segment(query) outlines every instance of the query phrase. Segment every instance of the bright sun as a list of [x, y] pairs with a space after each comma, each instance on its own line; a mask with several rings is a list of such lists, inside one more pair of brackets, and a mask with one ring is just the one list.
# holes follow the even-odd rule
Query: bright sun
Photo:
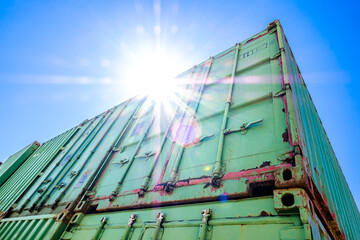
[[169, 54], [165, 51], [157, 49], [143, 51], [139, 54], [135, 54], [128, 64], [128, 67], [125, 75], [130, 89], [136, 89], [136, 92], [145, 94], [159, 102], [167, 101], [174, 96], [177, 90], [177, 86], [178, 82], [176, 82], [175, 76], [179, 74], [185, 69], [176, 56]]

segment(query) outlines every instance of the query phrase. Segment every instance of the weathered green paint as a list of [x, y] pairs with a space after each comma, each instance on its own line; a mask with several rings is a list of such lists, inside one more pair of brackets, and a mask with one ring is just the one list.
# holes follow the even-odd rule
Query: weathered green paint
[[[204, 90], [204, 88], [207, 83], [211, 67], [212, 67], [213, 62], [213, 58], [211, 58], [209, 62], [205, 64], [208, 65], [206, 73], [202, 84], [197, 94], [198, 95], [193, 96], [196, 98], [189, 100], [195, 102], [195, 105], [190, 113], [190, 116], [188, 121], [185, 126], [186, 127], [184, 133], [179, 135], [182, 135], [186, 137], [186, 139], [188, 138], [191, 130], [190, 128], [195, 120], [196, 116], [199, 106]], [[185, 148], [184, 144], [180, 144], [176, 158], [174, 161], [173, 167], [171, 171], [170, 176], [167, 182], [166, 181], [165, 190], [168, 192], [172, 192], [175, 187], [179, 171], [179, 167], [182, 159]], [[186, 121], [185, 117], [187, 113], [185, 110], [181, 122]], [[189, 107], [189, 101], [186, 106]], [[175, 138], [177, 137], [176, 135]]]
[[[138, 142], [134, 152], [130, 158], [131, 159], [127, 160], [127, 164], [124, 172], [121, 176], [115, 187], [114, 191], [112, 193], [113, 196], [117, 196], [117, 195], [119, 192], [121, 186], [129, 170], [132, 165], [139, 150], [143, 142], [147, 136], [154, 122], [154, 117], [151, 118], [149, 125], [146, 130], [143, 134], [139, 142]], [[153, 106], [149, 109], [149, 113], [150, 112], [153, 110]]]
[[78, 127], [75, 127], [60, 135], [48, 141], [43, 144], [22, 164], [0, 188], [0, 211], [4, 212], [8, 210], [15, 201], [20, 197], [39, 175], [42, 175], [42, 173], [54, 159], [60, 154], [63, 149], [63, 147], [67, 145], [74, 135], [78, 131]]
[[4, 219], [0, 221], [0, 239], [14, 239], [18, 240], [29, 239], [33, 240], [54, 239], [58, 239], [62, 233], [66, 225], [63, 223], [56, 222], [55, 219], [57, 216], [53, 214], [46, 215], [42, 215]]
[[[99, 220], [105, 217], [108, 219], [107, 224], [102, 227], [102, 239], [114, 239], [122, 237], [122, 239], [137, 239], [141, 240], [150, 239], [154, 240], [187, 239], [211, 240], [224, 239], [244, 239], [248, 240], [255, 239], [308, 239], [330, 239], [328, 235], [324, 234], [321, 223], [316, 219], [316, 215], [309, 210], [307, 205], [308, 197], [303, 189], [290, 189], [281, 193], [277, 191], [275, 196], [237, 200], [193, 204], [174, 207], [168, 207], [120, 211], [107, 213], [84, 215], [81, 221], [77, 221], [69, 224], [61, 239], [89, 239], [92, 235], [97, 233]], [[291, 206], [285, 208], [278, 203], [279, 199], [285, 192], [294, 194], [295, 203]], [[136, 213], [136, 222], [131, 222], [131, 234], [129, 230], [128, 216]], [[321, 233], [324, 238], [319, 238]]]
[[0, 167], [0, 187], [25, 161], [40, 145], [39, 143], [35, 141], [29, 145], [18, 152], [9, 157]]
[[128, 240], [131, 234], [134, 229], [133, 228], [133, 224], [135, 223], [136, 219], [136, 215], [134, 214], [132, 214], [129, 219], [129, 221], [126, 227], [125, 226], [125, 230], [123, 234], [122, 233], [122, 237], [121, 240]]
[[[142, 96], [131, 99], [80, 125], [72, 138], [59, 154], [45, 158], [47, 163], [36, 168], [43, 173], [26, 191], [20, 191], [23, 196], [11, 201], [17, 203], [7, 214], [11, 217], [51, 213], [64, 215], [56, 221], [65, 222], [76, 212], [67, 232], [62, 235], [62, 239], [105, 239], [114, 236], [124, 239], [173, 239], [177, 237], [200, 239], [220, 239], [224, 231], [227, 238], [253, 239], [268, 238], [266, 233], [258, 230], [260, 225], [273, 235], [275, 239], [360, 239], [360, 216], [297, 66], [279, 22], [275, 21], [268, 25], [267, 29], [193, 67], [179, 76], [179, 88], [185, 90], [178, 93], [164, 105], [158, 103], [150, 96]], [[23, 231], [27, 234], [33, 234], [28, 228], [44, 225], [44, 221], [35, 223], [31, 221]], [[288, 197], [294, 196], [294, 204], [287, 206], [281, 201], [284, 194]], [[7, 235], [20, 224], [4, 225], [3, 230]], [[250, 208], [243, 217], [233, 216], [240, 208]], [[270, 210], [256, 215], [253, 204], [259, 204], [258, 208]], [[23, 174], [25, 170], [18, 169], [14, 174]], [[115, 224], [112, 216], [117, 216], [119, 222]], [[31, 157], [22, 165], [32, 163]], [[204, 209], [206, 217], [199, 220]], [[132, 220], [128, 222], [129, 216], [137, 215]], [[226, 201], [243, 198], [248, 200]]]
[[284, 42], [282, 59], [285, 60], [288, 73], [288, 80], [291, 87], [291, 93], [285, 95], [291, 95], [292, 107], [289, 111], [293, 112], [291, 119], [293, 123], [297, 128], [298, 139], [304, 156], [302, 160], [304, 167], [309, 173], [316, 186], [316, 191], [320, 192], [324, 200], [324, 205], [328, 206], [333, 219], [328, 221], [332, 224], [338, 224], [342, 233], [335, 233], [336, 235], [344, 234], [347, 239], [360, 239], [360, 215], [347, 184], [332, 148], [327, 137], [315, 108], [293, 55], [282, 30], [280, 23], [276, 22], [277, 28], [277, 32], [281, 33], [280, 39]]
[[227, 127], [228, 119], [229, 112], [232, 101], [232, 97], [235, 80], [236, 69], [238, 61], [238, 55], [240, 47], [237, 43], [236, 48], [234, 60], [229, 89], [225, 105], [224, 115], [223, 116], [221, 128], [219, 135], [219, 141], [218, 148], [215, 165], [214, 168], [211, 181], [213, 186], [218, 187], [219, 187], [220, 183], [220, 178], [222, 174], [221, 168], [224, 145], [225, 131]]

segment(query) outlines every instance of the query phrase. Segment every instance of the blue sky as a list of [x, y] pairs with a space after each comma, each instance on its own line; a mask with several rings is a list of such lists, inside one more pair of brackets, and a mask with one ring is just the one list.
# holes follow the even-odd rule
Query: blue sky
[[[124, 79], [129, 72], [129, 63], [134, 64], [134, 56], [159, 46], [167, 52], [176, 56], [182, 64], [178, 66], [180, 72], [207, 58], [264, 29], [268, 23], [276, 19], [280, 19], [286, 35], [333, 147], [358, 206], [360, 206], [360, 189], [357, 185], [360, 181], [360, 161], [355, 150], [359, 149], [360, 124], [360, 84], [358, 77], [359, 48], [356, 41], [360, 36], [360, 28], [358, 13], [360, 3], [348, 1], [195, 1], [30, 1], [3, 1], [0, 4], [0, 97], [1, 116], [0, 161], [4, 161], [7, 157], [35, 140], [42, 142], [61, 133], [86, 119], [94, 116], [136, 94], [137, 88], [127, 88]], [[136, 66], [130, 69], [136, 71]]]

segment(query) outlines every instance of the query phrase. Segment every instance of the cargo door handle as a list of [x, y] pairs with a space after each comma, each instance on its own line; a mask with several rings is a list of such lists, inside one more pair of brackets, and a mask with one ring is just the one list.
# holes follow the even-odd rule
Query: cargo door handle
[[197, 142], [196, 140], [196, 144], [199, 145], [204, 141], [210, 139], [208, 138], [214, 137], [214, 134], [212, 134], [205, 136], [201, 137]]
[[59, 189], [60, 189], [64, 187], [65, 185], [66, 187], [66, 183], [64, 182], [62, 182], [54, 188]]
[[112, 162], [112, 164], [121, 164], [120, 168], [121, 167], [124, 165], [124, 164], [129, 162], [129, 159], [125, 159], [121, 160], [117, 162]]
[[72, 178], [78, 173], [75, 171], [71, 171], [69, 175], [70, 177], [71, 178]]
[[38, 189], [37, 192], [40, 193], [44, 192], [46, 189], [45, 187]]
[[147, 161], [150, 157], [155, 155], [156, 153], [157, 152], [153, 152], [149, 151], [151, 152], [147, 152], [143, 155], [139, 155], [135, 156], [135, 159], [142, 158], [146, 158]]
[[50, 178], [48, 178], [44, 180], [43, 183], [44, 184], [50, 183], [49, 182], [53, 179]]
[[227, 135], [235, 132], [239, 132], [243, 135], [245, 135], [246, 134], [248, 129], [252, 126], [261, 122], [263, 122], [263, 119], [261, 119], [247, 123], [242, 124], [240, 127], [241, 128], [230, 130], [231, 129], [226, 129], [224, 130], [224, 134]]
[[215, 135], [213, 134], [209, 134], [211, 135], [207, 135], [199, 138], [195, 138], [192, 142], [189, 142], [184, 145], [184, 147], [187, 147], [195, 145], [197, 146], [201, 144], [203, 141], [207, 140]]

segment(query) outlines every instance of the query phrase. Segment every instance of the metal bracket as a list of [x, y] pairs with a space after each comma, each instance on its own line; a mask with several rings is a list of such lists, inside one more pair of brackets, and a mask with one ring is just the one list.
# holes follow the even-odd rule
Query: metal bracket
[[253, 125], [257, 124], [264, 121], [262, 120], [264, 119], [261, 119], [247, 123], [242, 124], [240, 127], [241, 128], [230, 130], [231, 129], [226, 129], [224, 130], [224, 134], [227, 135], [235, 132], [239, 132], [243, 135], [245, 135], [246, 134], [248, 129]]
[[136, 220], [136, 215], [134, 214], [130, 216], [129, 220], [124, 232], [122, 237], [121, 240], [128, 240], [131, 232], [133, 230], [132, 227], [132, 226]]
[[123, 152], [124, 148], [122, 147], [113, 147], [112, 149], [111, 147], [109, 151], [112, 152]]
[[164, 213], [158, 213], [156, 217], [157, 221], [156, 225], [158, 226], [162, 226], [163, 221], [165, 220], [165, 216]]
[[200, 225], [200, 229], [198, 237], [199, 240], [206, 240], [207, 238], [207, 233], [209, 229], [210, 231], [208, 224], [209, 218], [211, 217], [212, 211], [211, 209], [203, 209], [201, 213], [203, 217], [203, 220], [201, 224]]
[[300, 154], [301, 154], [300, 152], [300, 148], [297, 146], [292, 146], [289, 151], [283, 153], [278, 156], [277, 159], [280, 161], [284, 161], [295, 157], [295, 155]]
[[107, 223], [108, 221], [108, 217], [103, 217], [100, 221], [100, 223], [91, 239], [94, 240], [99, 240], [104, 229], [104, 227]]
[[283, 89], [274, 94], [274, 97], [281, 97], [285, 95], [286, 93], [285, 89]]
[[65, 186], [66, 186], [66, 183], [65, 182], [61, 182], [60, 184], [55, 187], [55, 189], [60, 189]]
[[112, 164], [121, 164], [121, 166], [119, 167], [121, 167], [125, 164], [129, 162], [129, 159], [124, 159], [122, 160], [118, 161], [120, 162], [112, 162]]
[[158, 239], [161, 231], [163, 220], [164, 222], [164, 213], [158, 213], [156, 219], [157, 219], [151, 239]]
[[100, 222], [101, 223], [105, 223], [106, 224], [108, 220], [108, 217], [103, 217]]
[[271, 56], [270, 60], [274, 60], [280, 57], [281, 56], [281, 52], [276, 53], [272, 58]]
[[40, 193], [44, 192], [46, 188], [41, 188], [36, 191], [39, 193]]
[[156, 153], [157, 152], [153, 152], [149, 151], [151, 152], [147, 152], [143, 155], [139, 155], [135, 156], [135, 159], [142, 158], [146, 158], [147, 161], [150, 157], [155, 155]]
[[134, 214], [133, 213], [130, 217], [127, 225], [130, 227], [132, 227], [132, 226], [136, 220], [136, 215]]
[[52, 179], [50, 178], [46, 179], [42, 182], [45, 184], [49, 183]]
[[69, 175], [71, 179], [73, 177], [78, 173], [76, 171], [71, 171]]
[[274, 28], [276, 28], [277, 24], [276, 25], [277, 21], [276, 20], [267, 25], [267, 30], [269, 31]]
[[214, 136], [214, 134], [210, 134], [210, 135], [203, 136], [199, 138], [194, 139], [193, 141], [185, 144], [184, 147], [187, 147], [193, 145], [199, 146], [203, 141], [207, 140], [212, 137]]
[[206, 209], [202, 210], [201, 215], [202, 213], [203, 218], [203, 222], [206, 223], [208, 223], [210, 216], [211, 218], [212, 213], [212, 209], [208, 208], [210, 209]]
[[214, 137], [214, 134], [209, 134], [211, 135], [208, 135], [201, 137], [200, 138], [196, 143], [196, 145], [200, 145], [203, 141], [208, 140], [210, 138]]

